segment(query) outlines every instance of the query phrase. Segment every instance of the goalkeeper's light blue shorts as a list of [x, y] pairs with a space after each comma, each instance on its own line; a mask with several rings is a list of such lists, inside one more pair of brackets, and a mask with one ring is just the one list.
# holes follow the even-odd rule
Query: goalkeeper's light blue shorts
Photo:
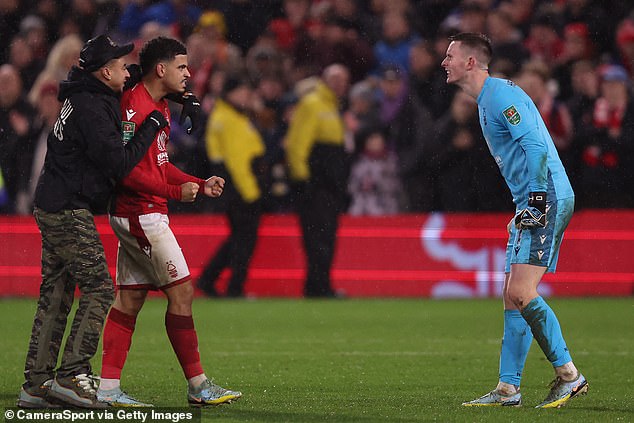
[[528, 264], [547, 268], [547, 273], [555, 273], [560, 248], [565, 230], [572, 216], [574, 208], [574, 197], [554, 201], [547, 204], [547, 225], [543, 228], [525, 229], [519, 230], [513, 226], [507, 243], [505, 263], [505, 272], [509, 273], [512, 264]]

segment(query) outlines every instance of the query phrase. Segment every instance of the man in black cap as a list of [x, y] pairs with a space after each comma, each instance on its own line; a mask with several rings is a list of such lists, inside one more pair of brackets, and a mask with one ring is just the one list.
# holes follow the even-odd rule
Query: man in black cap
[[[134, 48], [131, 44], [119, 46], [103, 34], [87, 42], [81, 51], [79, 65], [72, 68], [67, 79], [60, 84], [59, 99], [63, 103], [59, 117], [48, 137], [45, 164], [36, 189], [34, 215], [42, 236], [42, 280], [25, 367], [25, 379], [17, 404], [23, 408], [48, 408], [60, 405], [87, 408], [105, 408], [107, 404], [97, 401], [90, 361], [96, 351], [106, 315], [114, 299], [114, 285], [108, 270], [103, 247], [96, 229], [93, 214], [105, 213], [115, 183], [128, 174], [141, 159], [154, 139], [156, 132], [169, 124], [159, 111], [151, 112], [134, 136], [127, 143], [123, 142], [119, 98], [129, 73], [123, 58]], [[64, 349], [60, 366], [55, 370], [68, 315], [72, 305], [76, 285], [82, 294]]]

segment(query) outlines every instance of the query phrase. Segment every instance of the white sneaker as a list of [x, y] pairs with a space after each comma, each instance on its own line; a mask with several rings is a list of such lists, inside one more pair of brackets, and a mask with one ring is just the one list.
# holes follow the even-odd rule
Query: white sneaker
[[153, 404], [144, 403], [137, 400], [130, 396], [126, 393], [119, 387], [113, 389], [109, 390], [103, 390], [99, 389], [97, 392], [97, 399], [102, 402], [108, 403], [111, 407], [153, 407]]
[[188, 402], [193, 405], [201, 406], [208, 405], [218, 405], [235, 401], [242, 396], [242, 392], [228, 390], [212, 383], [209, 379], [206, 379], [197, 389], [188, 388]]

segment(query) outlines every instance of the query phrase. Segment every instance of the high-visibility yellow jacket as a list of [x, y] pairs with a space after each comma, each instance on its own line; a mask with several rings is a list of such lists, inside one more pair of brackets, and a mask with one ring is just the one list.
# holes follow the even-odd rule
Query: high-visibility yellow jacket
[[299, 102], [292, 119], [287, 133], [286, 146], [287, 160], [291, 179], [297, 181], [307, 181], [310, 176], [308, 161], [314, 144], [339, 145], [344, 146], [344, 125], [339, 110], [338, 100], [334, 92], [327, 87], [323, 82], [319, 82], [314, 90], [305, 95]]
[[209, 160], [213, 163], [223, 163], [237, 191], [245, 202], [250, 203], [259, 199], [262, 194], [252, 167], [253, 159], [262, 156], [265, 151], [265, 145], [260, 135], [247, 116], [240, 112], [223, 100], [218, 99], [208, 121], [206, 132], [206, 149]]

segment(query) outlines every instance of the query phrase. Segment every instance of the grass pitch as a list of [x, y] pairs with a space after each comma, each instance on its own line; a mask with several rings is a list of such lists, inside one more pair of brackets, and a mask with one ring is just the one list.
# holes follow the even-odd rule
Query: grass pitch
[[[520, 408], [464, 408], [460, 403], [484, 394], [496, 385], [502, 323], [501, 300], [280, 300], [276, 299], [242, 300], [195, 300], [194, 313], [203, 365], [208, 375], [220, 385], [243, 391], [244, 397], [234, 404], [202, 410], [203, 421], [226, 422], [419, 422], [429, 421], [450, 422], [591, 422], [634, 421], [634, 301], [630, 298], [618, 299], [549, 299], [559, 318], [575, 362], [589, 380], [589, 395], [571, 401], [567, 407], [557, 410], [537, 410], [532, 408], [546, 396], [553, 373], [537, 344], [533, 343], [527, 362], [522, 387], [524, 406]], [[123, 388], [139, 399], [163, 407], [186, 407], [186, 384], [164, 330], [164, 299], [151, 299], [141, 312], [122, 381]], [[0, 300], [0, 370], [0, 407], [13, 407], [17, 398], [36, 300]], [[94, 361], [95, 374], [100, 372], [100, 350]]]

